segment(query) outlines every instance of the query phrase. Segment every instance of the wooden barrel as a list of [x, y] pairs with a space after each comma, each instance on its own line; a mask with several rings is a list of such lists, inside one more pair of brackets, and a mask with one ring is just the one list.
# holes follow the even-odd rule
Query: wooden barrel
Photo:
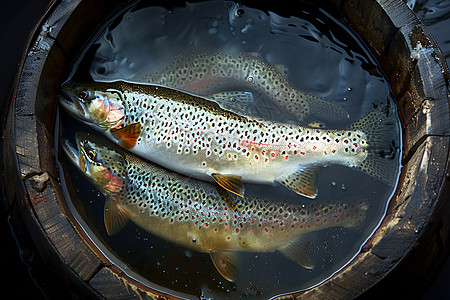
[[[450, 131], [448, 88], [449, 73], [442, 54], [430, 33], [401, 0], [331, 0], [325, 5], [328, 12], [347, 21], [370, 47], [387, 75], [397, 104], [403, 130], [403, 165], [400, 182], [381, 225], [353, 261], [327, 281], [308, 290], [279, 298], [326, 299], [346, 299], [360, 297], [376, 297], [386, 291], [392, 296], [410, 297], [422, 294], [432, 281], [449, 254], [450, 240], [449, 166], [448, 166]], [[8, 205], [19, 208], [26, 226], [44, 261], [72, 287], [72, 292], [80, 297], [102, 297], [110, 299], [138, 297], [142, 299], [161, 298], [173, 298], [169, 294], [151, 289], [139, 275], [124, 271], [101, 252], [90, 240], [84, 231], [74, 219], [65, 201], [58, 179], [55, 162], [54, 127], [56, 99], [62, 81], [68, 77], [73, 61], [85, 46], [91, 33], [95, 32], [116, 10], [126, 6], [127, 2], [112, 0], [68, 0], [54, 1], [34, 33], [21, 63], [9, 109], [5, 131], [3, 162]]]

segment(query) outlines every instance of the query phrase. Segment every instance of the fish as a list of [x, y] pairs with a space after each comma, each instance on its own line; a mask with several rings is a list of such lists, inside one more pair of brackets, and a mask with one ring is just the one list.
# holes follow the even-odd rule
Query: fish
[[239, 255], [243, 252], [278, 252], [307, 269], [314, 268], [316, 259], [312, 245], [317, 232], [327, 228], [337, 227], [356, 228], [364, 221], [369, 204], [357, 197], [351, 200], [325, 202], [307, 201], [302, 204], [282, 200], [276, 201], [256, 196], [248, 197], [244, 199], [229, 193], [211, 183], [187, 177], [163, 168], [132, 154], [103, 137], [77, 132], [75, 136], [76, 144], [75, 148], [66, 138], [61, 140], [62, 147], [69, 160], [106, 198], [104, 209], [104, 221], [107, 234], [111, 236], [120, 232], [130, 221], [153, 235], [185, 248], [210, 255], [214, 266], [221, 275], [230, 282], [235, 280], [239, 262]]
[[287, 78], [287, 67], [280, 65], [273, 65], [265, 62], [258, 53], [234, 53], [222, 51], [205, 51], [204, 53], [193, 55], [181, 55], [177, 57], [167, 66], [151, 73], [144, 73], [135, 79], [140, 82], [144, 82], [177, 88], [212, 98], [218, 95], [217, 90], [226, 91], [233, 90], [237, 86], [258, 91], [273, 101], [282, 111], [286, 111], [294, 115], [297, 121], [304, 125], [313, 122], [320, 122], [325, 124], [329, 122], [342, 122], [348, 120], [349, 116], [345, 109], [338, 105], [314, 95], [294, 88]]
[[391, 147], [394, 124], [393, 117], [388, 104], [378, 107], [344, 130], [336, 130], [303, 126], [295, 124], [276, 122], [236, 113], [210, 99], [175, 89], [157, 85], [132, 83], [123, 81], [81, 83], [70, 81], [62, 86], [61, 104], [66, 110], [77, 118], [103, 133], [112, 140], [135, 154], [171, 170], [197, 179], [216, 182], [226, 190], [237, 195], [243, 196], [245, 188], [243, 183], [274, 184], [279, 183], [300, 195], [313, 199], [318, 195], [317, 182], [319, 167], [334, 164], [344, 165], [366, 173], [383, 182], [393, 186], [397, 172], [396, 163], [381, 154]]

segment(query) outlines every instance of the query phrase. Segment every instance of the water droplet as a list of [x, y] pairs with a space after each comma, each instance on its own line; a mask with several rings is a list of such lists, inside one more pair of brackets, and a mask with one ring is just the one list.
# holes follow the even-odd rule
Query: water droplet
[[347, 97], [344, 97], [343, 100], [346, 101], [348, 100]]
[[342, 184], [341, 187], [342, 190], [346, 190], [346, 186], [345, 188], [344, 184]]
[[336, 186], [336, 182], [332, 181], [334, 182], [331, 182], [332, 186]]
[[352, 89], [353, 88], [349, 87], [348, 86], [347, 91], [352, 91]]

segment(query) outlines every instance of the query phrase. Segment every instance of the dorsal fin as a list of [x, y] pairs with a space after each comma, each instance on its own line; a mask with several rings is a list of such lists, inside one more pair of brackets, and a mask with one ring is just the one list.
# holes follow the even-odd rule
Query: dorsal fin
[[126, 125], [125, 127], [118, 129], [112, 129], [111, 132], [116, 138], [118, 138], [120, 146], [124, 147], [122, 148], [130, 149], [134, 147], [140, 134], [141, 130], [141, 124], [139, 123], [134, 123], [132, 124]]
[[259, 117], [258, 113], [255, 109], [253, 94], [249, 92], [239, 91], [229, 91], [225, 92], [217, 93], [207, 96], [211, 99], [218, 103], [222, 108], [233, 112], [240, 115], [244, 115], [248, 116]]

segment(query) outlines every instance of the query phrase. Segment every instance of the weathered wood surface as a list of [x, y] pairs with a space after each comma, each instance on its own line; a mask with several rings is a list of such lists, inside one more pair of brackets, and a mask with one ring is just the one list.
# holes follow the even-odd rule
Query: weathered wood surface
[[121, 273], [119, 274], [106, 266], [100, 270], [89, 282], [90, 286], [106, 299], [138, 299], [142, 300], [157, 299], [177, 299], [177, 298], [168, 294], [165, 295], [160, 292], [153, 291], [145, 287], [140, 283], [138, 283], [126, 277]]
[[[441, 260], [447, 257], [450, 249], [450, 205], [445, 201], [449, 195], [449, 119], [448, 90], [444, 78], [449, 74], [439, 50], [430, 34], [401, 0], [330, 0], [330, 7], [336, 16], [343, 16], [373, 50], [389, 79], [396, 98], [404, 131], [404, 166], [400, 185], [392, 201], [387, 215], [381, 226], [353, 262], [329, 280], [310, 290], [282, 298], [329, 299], [346, 299], [360, 296], [375, 297], [384, 290], [398, 290], [404, 297], [425, 287], [437, 269], [435, 257]], [[84, 47], [90, 36], [110, 13], [118, 6], [121, 1], [75, 0], [56, 2], [32, 40], [17, 83], [15, 97], [10, 110], [5, 136], [4, 162], [9, 203], [20, 204], [25, 221], [44, 257], [77, 288], [84, 291], [82, 295], [119, 299], [137, 298], [144, 299], [169, 297], [129, 277], [103, 255], [89, 239], [70, 213], [58, 183], [52, 132], [56, 99], [60, 84], [70, 71], [71, 62]], [[420, 272], [412, 272], [416, 268], [420, 268]]]

